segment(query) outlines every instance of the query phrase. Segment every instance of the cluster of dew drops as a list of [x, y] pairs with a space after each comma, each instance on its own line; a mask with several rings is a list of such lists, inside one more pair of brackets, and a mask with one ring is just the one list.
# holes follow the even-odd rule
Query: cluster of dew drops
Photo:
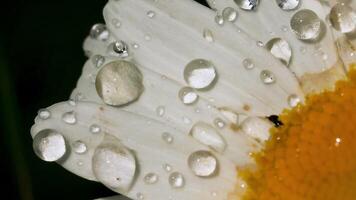
[[[190, 134], [197, 140], [203, 144], [208, 145], [214, 152], [202, 150], [191, 153], [187, 159], [187, 163], [194, 175], [203, 178], [212, 177], [217, 174], [218, 169], [218, 160], [213, 153], [221, 153], [226, 149], [226, 144], [219, 132], [214, 126], [206, 123], [199, 122], [192, 127]], [[198, 91], [202, 89], [209, 89], [216, 80], [217, 76], [217, 70], [213, 62], [205, 59], [194, 59], [185, 66], [183, 77], [187, 85], [181, 88], [177, 93], [178, 97], [185, 106], [194, 105], [199, 99]], [[76, 140], [70, 144], [66, 144], [66, 140], [60, 132], [52, 129], [46, 129], [39, 132], [35, 135], [33, 145], [35, 153], [43, 160], [50, 162], [57, 161], [63, 158], [70, 148], [75, 153], [79, 155], [85, 154], [88, 150], [86, 143], [80, 140]], [[294, 13], [290, 21], [290, 29], [286, 26], [280, 27], [284, 31], [291, 30], [299, 40], [311, 42], [316, 40], [320, 35], [322, 27], [322, 21], [313, 10], [302, 9]], [[333, 28], [343, 33], [348, 33], [354, 31], [356, 25], [348, 22], [355, 18], [355, 14], [352, 9], [346, 3], [338, 3], [332, 8], [327, 21]], [[265, 44], [260, 41], [256, 41], [256, 45], [266, 49], [288, 66], [290, 61], [292, 52], [288, 42], [280, 38], [273, 38]], [[129, 46], [122, 40], [113, 42], [108, 45], [107, 56], [114, 56], [118, 58], [117, 62], [121, 62], [130, 55], [129, 50]], [[184, 188], [186, 181], [184, 175], [178, 171], [174, 171], [170, 164], [164, 163], [161, 167], [169, 174], [168, 179], [169, 185], [174, 189]], [[226, 7], [221, 13], [217, 12], [215, 19], [216, 24], [223, 26], [227, 23], [232, 23], [239, 19], [237, 10], [231, 7]], [[95, 24], [90, 31], [90, 38], [101, 41], [108, 41], [110, 34], [105, 24]], [[300, 6], [300, 0], [276, 0], [276, 4], [284, 11], [290, 11], [297, 10]], [[237, 5], [243, 10], [248, 11], [256, 11], [259, 4], [259, 0], [234, 0]], [[268, 85], [273, 85], [276, 81], [275, 75], [270, 70], [261, 70], [260, 77], [262, 83]], [[64, 112], [61, 118], [64, 123], [68, 125], [75, 125], [78, 121], [75, 111]], [[156, 173], [150, 172], [143, 176], [144, 183], [148, 185], [153, 185], [160, 181], [160, 176]], [[106, 57], [102, 55], [90, 55], [93, 65], [97, 68], [105, 68]], [[241, 65], [247, 70], [255, 70], [255, 65], [253, 59], [249, 58], [242, 59]], [[202, 35], [205, 40], [210, 43], [215, 43], [214, 33], [209, 29], [204, 29]], [[38, 113], [38, 120], [47, 120], [52, 117], [49, 109], [41, 109]], [[174, 143], [174, 136], [167, 132], [161, 133], [161, 138], [165, 143], [170, 144]], [[100, 134], [102, 130], [99, 124], [93, 124], [88, 127], [88, 132], [95, 134]], [[292, 107], [296, 106], [300, 100], [297, 95], [293, 94], [288, 97], [288, 104]], [[222, 119], [218, 118], [213, 122], [216, 128], [220, 129], [225, 127], [225, 123]], [[157, 116], [162, 117], [165, 113], [165, 106], [159, 106], [156, 110]], [[116, 99], [110, 98], [102, 98], [106, 104], [106, 99], [110, 99], [110, 105], [116, 106], [121, 104]], [[156, 12], [151, 10], [146, 13], [147, 17], [153, 20], [157, 16]], [[117, 19], [112, 19], [111, 23], [116, 28], [121, 28], [121, 22]], [[276, 54], [272, 49], [277, 49], [282, 45], [289, 48], [282, 48], [281, 52]], [[145, 199], [144, 193], [138, 192], [136, 196], [139, 199]], [[136, 49], [140, 48], [140, 44], [133, 43], [131, 48]], [[70, 99], [69, 104], [75, 107], [76, 101]], [[144, 40], [151, 41], [151, 36], [147, 34]], [[207, 143], [206, 137], [213, 138], [213, 142]], [[132, 99], [137, 98], [140, 94], [139, 90]], [[184, 123], [190, 123], [190, 119], [184, 118]], [[110, 93], [104, 93], [98, 96], [113, 95]], [[217, 192], [213, 191], [210, 195], [217, 196]], [[83, 161], [77, 161], [79, 166], [83, 165]], [[215, 5], [215, 0], [210, 0], [211, 5]], [[83, 98], [78, 94], [76, 100]], [[134, 63], [129, 63], [129, 67], [134, 66]], [[290, 56], [284, 57], [280, 57], [281, 54]], [[110, 82], [104, 84], [116, 84], [106, 80]], [[108, 73], [113, 73], [110, 69]], [[139, 79], [133, 81], [143, 81]], [[305, 52], [304, 48], [300, 51]]]

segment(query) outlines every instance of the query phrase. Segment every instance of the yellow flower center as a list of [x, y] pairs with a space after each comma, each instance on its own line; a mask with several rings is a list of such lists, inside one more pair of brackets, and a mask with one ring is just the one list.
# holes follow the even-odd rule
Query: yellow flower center
[[328, 91], [307, 97], [305, 105], [299, 105], [292, 110], [285, 111], [279, 116], [284, 125], [271, 130], [271, 138], [265, 145], [262, 151], [254, 155], [258, 167], [254, 171], [251, 168], [240, 171], [239, 175], [247, 182], [247, 188], [243, 199], [249, 200], [356, 200], [356, 69], [354, 64], [353, 69], [348, 75], [348, 80], [342, 80], [338, 81], [334, 91]]

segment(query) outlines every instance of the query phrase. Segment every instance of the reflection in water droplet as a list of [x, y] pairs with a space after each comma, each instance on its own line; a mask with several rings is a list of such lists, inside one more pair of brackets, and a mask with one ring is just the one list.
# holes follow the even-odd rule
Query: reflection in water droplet
[[184, 187], [185, 183], [185, 181], [184, 177], [181, 173], [177, 172], [174, 172], [170, 174], [169, 179], [169, 185], [170, 183], [171, 187], [176, 188], [180, 188]]
[[316, 13], [311, 10], [305, 9], [304, 9], [295, 13], [291, 19], [290, 24], [292, 30], [296, 35], [298, 39], [305, 40], [314, 40], [318, 38], [320, 34], [322, 25], [321, 21], [317, 15], [316, 14]]
[[65, 123], [73, 125], [74, 123], [75, 125], [77, 121], [76, 117], [76, 113], [73, 111], [69, 111], [71, 112], [67, 112], [62, 115], [62, 119]]
[[216, 72], [215, 67], [212, 62], [202, 59], [197, 59], [192, 61], [185, 66], [184, 73], [184, 78], [187, 84], [193, 88], [198, 89], [203, 89], [208, 87], [211, 86], [217, 76]]
[[45, 161], [50, 162], [56, 161], [60, 159], [65, 155], [66, 151], [66, 143], [64, 138], [63, 135], [56, 131], [51, 129], [45, 129], [37, 133], [33, 139], [33, 147], [34, 151], [39, 158]]
[[191, 154], [188, 159], [188, 164], [190, 168], [194, 173], [196, 176], [207, 177], [213, 176], [215, 174], [218, 167], [218, 162], [216, 158], [213, 154], [208, 151], [202, 151], [204, 150], [200, 151], [197, 151]]
[[226, 147], [226, 143], [220, 134], [215, 128], [208, 124], [203, 122], [199, 122], [194, 125], [190, 131], [190, 135], [198, 141], [203, 144], [207, 146], [220, 153], [224, 151]]

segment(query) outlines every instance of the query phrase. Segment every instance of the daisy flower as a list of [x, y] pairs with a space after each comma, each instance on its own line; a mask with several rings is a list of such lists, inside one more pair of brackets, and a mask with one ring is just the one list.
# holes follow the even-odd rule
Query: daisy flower
[[34, 151], [43, 161], [56, 162], [69, 171], [88, 180], [100, 182], [112, 190], [131, 199], [164, 200], [217, 200], [254, 199], [263, 200], [334, 199], [346, 200], [355, 198], [356, 176], [355, 108], [356, 100], [355, 48], [356, 16], [354, 11], [356, 4], [353, 0], [271, 0], [209, 0], [210, 9], [190, 0], [110, 0], [104, 8], [105, 24], [94, 24], [84, 43], [84, 50], [89, 58], [69, 101], [58, 103], [40, 110], [31, 131]]

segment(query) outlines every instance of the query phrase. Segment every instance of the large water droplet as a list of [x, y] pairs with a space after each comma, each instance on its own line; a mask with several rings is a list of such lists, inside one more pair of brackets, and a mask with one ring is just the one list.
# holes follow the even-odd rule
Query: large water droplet
[[185, 183], [185, 181], [184, 177], [181, 173], [177, 172], [174, 172], [170, 174], [169, 179], [169, 185], [170, 183], [171, 187], [176, 188], [180, 188], [184, 187]]
[[106, 104], [114, 106], [118, 106], [126, 104], [131, 102], [135, 100], [140, 96], [143, 91], [144, 87], [142, 81], [143, 78], [141, 73], [137, 67], [132, 63], [127, 61], [121, 60], [116, 60], [118, 61], [111, 62], [105, 65], [99, 72], [96, 78], [95, 84], [97, 93]]
[[99, 24], [101, 23], [93, 25], [90, 31], [90, 37], [97, 40], [106, 41], [109, 37], [110, 34], [109, 33], [105, 24]]
[[226, 143], [220, 134], [214, 127], [209, 124], [203, 122], [199, 122], [194, 125], [190, 131], [190, 135], [198, 141], [203, 144], [206, 145], [216, 151], [220, 153], [224, 151], [226, 147]]
[[195, 92], [193, 88], [187, 87], [185, 87], [180, 90], [178, 95], [180, 99], [184, 104], [188, 105], [193, 104], [197, 101], [199, 97], [197, 93]]
[[234, 1], [241, 9], [246, 10], [255, 10], [259, 3], [259, 0], [234, 0]]
[[273, 56], [281, 60], [284, 64], [288, 66], [292, 55], [292, 51], [290, 46], [288, 42], [280, 38], [273, 38], [266, 44], [266, 48], [270, 51]]
[[277, 3], [279, 7], [283, 10], [290, 11], [288, 10], [293, 10], [297, 8], [299, 6], [300, 2], [299, 0], [276, 0]]
[[184, 78], [188, 85], [196, 89], [203, 89], [208, 87], [211, 86], [217, 76], [215, 68], [212, 62], [202, 59], [196, 59], [187, 64], [184, 70]]
[[85, 143], [79, 140], [77, 141], [75, 141], [72, 145], [72, 149], [73, 149], [75, 153], [79, 154], [83, 154], [87, 151], [87, 147]]
[[316, 13], [311, 10], [305, 9], [304, 9], [295, 13], [291, 19], [290, 24], [292, 30], [296, 35], [298, 39], [305, 40], [314, 40], [318, 38], [320, 34], [322, 25], [320, 20]]
[[330, 21], [333, 27], [337, 30], [343, 33], [348, 33], [353, 32], [356, 28], [356, 15], [352, 8], [351, 7], [347, 5], [342, 3], [339, 3], [334, 6], [333, 7], [330, 12]]
[[237, 12], [234, 8], [228, 7], [227, 7], [223, 9], [222, 14], [223, 18], [225, 21], [234, 22], [237, 18]]
[[194, 173], [197, 176], [204, 177], [208, 177], [212, 176], [217, 173], [216, 172], [218, 167], [218, 162], [215, 156], [210, 152], [201, 150], [202, 151], [197, 151], [191, 154], [188, 159], [188, 164], [190, 168]]
[[263, 70], [262, 72], [261, 70], [260, 77], [260, 78], [264, 84], [270, 84], [275, 83], [276, 79], [274, 74], [271, 71], [267, 70]]
[[50, 162], [56, 161], [60, 159], [65, 155], [66, 151], [66, 143], [64, 138], [63, 135], [56, 131], [51, 129], [44, 129], [36, 134], [33, 140], [33, 147], [34, 151], [38, 157], [45, 161]]
[[71, 112], [67, 112], [62, 115], [62, 119], [65, 123], [73, 125], [74, 123], [75, 125], [77, 121], [76, 117], [76, 113], [73, 111], [69, 111]]
[[47, 109], [40, 109], [38, 112], [38, 116], [41, 120], [45, 120], [50, 118], [51, 114], [51, 112]]
[[144, 182], [147, 184], [154, 184], [158, 182], [159, 178], [157, 174], [153, 173], [150, 173], [146, 174], [144, 178]]
[[134, 180], [136, 171], [136, 163], [135, 158], [131, 151], [124, 146], [115, 138], [107, 135], [101, 145], [97, 147], [95, 151], [93, 156], [92, 167], [96, 178], [105, 185], [120, 192], [127, 192], [130, 188]]

